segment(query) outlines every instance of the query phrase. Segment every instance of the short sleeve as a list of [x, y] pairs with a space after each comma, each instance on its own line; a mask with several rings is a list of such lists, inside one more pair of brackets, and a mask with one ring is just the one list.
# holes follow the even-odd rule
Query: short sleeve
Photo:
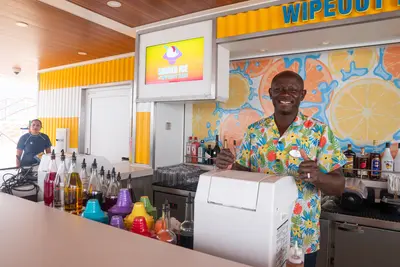
[[45, 149], [51, 148], [52, 145], [50, 140], [48, 136], [46, 134], [45, 136], [45, 142], [46, 140], [45, 145]]
[[17, 149], [22, 150], [24, 150], [25, 146], [25, 144], [27, 137], [28, 136], [25, 135], [21, 136], [17, 144]]
[[239, 151], [236, 156], [236, 163], [237, 163], [245, 167], [249, 167], [251, 166], [250, 162], [251, 148], [251, 134], [249, 129], [248, 129], [243, 138]]
[[329, 127], [325, 125], [322, 135], [320, 139], [319, 146], [317, 152], [317, 158], [319, 167], [322, 172], [327, 173], [331, 172], [345, 165], [347, 162], [346, 158], [341, 149], [339, 143], [337, 139]]

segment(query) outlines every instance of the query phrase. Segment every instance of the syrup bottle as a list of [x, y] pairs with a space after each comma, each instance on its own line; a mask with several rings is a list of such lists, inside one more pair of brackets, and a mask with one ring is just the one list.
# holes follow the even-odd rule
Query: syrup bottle
[[92, 164], [92, 169], [91, 176], [89, 181], [88, 190], [88, 198], [91, 199], [98, 199], [99, 203], [102, 203], [103, 201], [102, 186], [99, 178], [97, 172], [97, 163], [95, 158]]
[[87, 206], [86, 205], [88, 198], [88, 188], [89, 180], [86, 167], [87, 167], [87, 165], [85, 160], [84, 158], [81, 165], [80, 178], [82, 182], [83, 198], [83, 206]]
[[73, 152], [71, 164], [70, 169], [68, 173], [67, 183], [64, 190], [64, 195], [65, 203], [64, 210], [78, 215], [81, 214], [83, 206], [83, 186], [78, 171], [77, 173], [76, 160], [76, 156], [75, 152]]
[[173, 244], [177, 244], [177, 238], [175, 233], [171, 230], [170, 211], [170, 206], [167, 199], [166, 199], [165, 203], [162, 208], [162, 222], [163, 224], [160, 231], [157, 234], [157, 239], [161, 241]]
[[114, 171], [112, 176], [111, 174], [111, 181], [109, 186], [107, 190], [107, 195], [106, 193], [105, 201], [104, 210], [108, 211], [110, 208], [116, 204], [118, 198], [119, 190], [118, 185], [116, 179], [115, 173]]
[[48, 171], [45, 178], [44, 183], [44, 204], [47, 206], [53, 207], [54, 193], [54, 182], [56, 178], [57, 171], [57, 167], [55, 159], [55, 154], [54, 149], [51, 154], [51, 162], [50, 160]]
[[61, 163], [57, 172], [55, 181], [54, 182], [54, 190], [53, 207], [59, 209], [63, 209], [64, 207], [64, 187], [66, 183], [67, 179], [67, 167], [65, 161], [65, 157], [64, 150], [61, 150]]

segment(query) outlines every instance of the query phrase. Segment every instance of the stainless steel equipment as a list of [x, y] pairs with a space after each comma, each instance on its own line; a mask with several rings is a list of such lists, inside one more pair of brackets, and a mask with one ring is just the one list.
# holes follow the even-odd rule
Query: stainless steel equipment
[[154, 204], [160, 215], [163, 202], [164, 203], [167, 199], [171, 209], [171, 216], [182, 222], [185, 217], [185, 206], [186, 198], [190, 193], [195, 197], [199, 176], [206, 171], [197, 166], [182, 164], [170, 166], [158, 168], [153, 175], [153, 196]]

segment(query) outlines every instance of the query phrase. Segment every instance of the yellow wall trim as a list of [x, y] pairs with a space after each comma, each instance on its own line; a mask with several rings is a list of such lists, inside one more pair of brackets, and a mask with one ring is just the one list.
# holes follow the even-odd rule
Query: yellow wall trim
[[[325, 11], [324, 4], [325, 1], [313, 1], [321, 3], [320, 11], [315, 12], [315, 18], [311, 20], [310, 18], [310, 1], [314, 0], [306, 0], [304, 1], [298, 1], [293, 3], [254, 10], [221, 17], [217, 18], [217, 38], [223, 38], [266, 31], [279, 29], [308, 24], [312, 24], [330, 21], [376, 14], [391, 11], [400, 10], [400, 0], [382, 0], [382, 7], [376, 5], [376, 1], [370, 0], [368, 9], [362, 13], [355, 9], [356, 0], [350, 0], [352, 4], [352, 8], [348, 14], [344, 15], [339, 14], [338, 7], [338, 0], [333, 0], [329, 2], [334, 4], [334, 8], [330, 8]], [[290, 22], [285, 23], [284, 8], [289, 9], [287, 8], [299, 7], [299, 17], [298, 21], [289, 20]], [[303, 7], [306, 6], [307, 14], [303, 17]], [[337, 15], [334, 16], [328, 16], [333, 13]]]
[[56, 142], [56, 129], [59, 128], [68, 128], [70, 132], [69, 131], [70, 148], [78, 148], [78, 142], [79, 122], [79, 118], [77, 117], [68, 117], [66, 118], [39, 118], [42, 122], [43, 126], [42, 132], [48, 135], [50, 139], [53, 146], [55, 146]]
[[136, 137], [135, 158], [135, 162], [137, 163], [146, 164], [150, 164], [150, 112], [137, 112], [136, 115]]
[[86, 86], [133, 80], [134, 68], [134, 57], [128, 57], [113, 60], [74, 67], [42, 73], [39, 74], [39, 90], [48, 90], [66, 88]]

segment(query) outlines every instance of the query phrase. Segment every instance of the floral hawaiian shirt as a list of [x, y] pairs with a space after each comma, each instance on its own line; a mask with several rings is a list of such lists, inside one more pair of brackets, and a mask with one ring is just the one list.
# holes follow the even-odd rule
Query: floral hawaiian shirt
[[[341, 167], [346, 163], [346, 158], [342, 152], [339, 143], [330, 128], [326, 125], [314, 119], [300, 113], [282, 136], [281, 136], [275, 123], [273, 115], [250, 125], [242, 143], [240, 151], [237, 156], [236, 162], [243, 166], [249, 167], [254, 172], [262, 172], [268, 174], [275, 174], [290, 175], [298, 178], [298, 168], [303, 159], [293, 157], [288, 153], [292, 150], [298, 150], [303, 149], [311, 160], [317, 160], [320, 170], [326, 174]], [[312, 184], [296, 178], [296, 182], [298, 189], [298, 198], [295, 205], [291, 221], [291, 241], [293, 245], [296, 241], [309, 253], [316, 252], [319, 248], [320, 225], [319, 220], [321, 209], [321, 192]]]

